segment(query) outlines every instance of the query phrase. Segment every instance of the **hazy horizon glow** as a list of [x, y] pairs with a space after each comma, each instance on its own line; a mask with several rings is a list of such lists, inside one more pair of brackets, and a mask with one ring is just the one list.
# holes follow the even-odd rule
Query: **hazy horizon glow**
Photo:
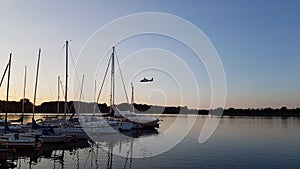
[[[81, 1], [49, 1], [41, 3], [37, 0], [27, 1], [4, 1], [0, 3], [0, 71], [1, 77], [8, 60], [9, 53], [12, 52], [11, 84], [9, 100], [19, 101], [23, 96], [24, 65], [27, 65], [28, 72], [27, 77], [26, 97], [33, 101], [33, 97], [38, 49], [42, 48], [37, 97], [37, 103], [57, 100], [57, 76], [60, 76], [64, 85], [65, 79], [65, 65], [64, 44], [65, 40], [70, 40], [71, 55], [69, 61], [69, 100], [78, 100], [78, 89], [72, 83], [76, 81], [81, 81], [83, 71], [77, 75], [73, 72], [81, 50], [89, 38], [101, 27], [113, 20], [123, 16], [140, 12], [158, 12], [169, 13], [184, 18], [202, 30], [212, 42], [218, 52], [226, 73], [227, 89], [226, 107], [245, 108], [277, 107], [286, 106], [290, 108], [300, 107], [300, 66], [300, 19], [300, 1], [277, 1], [267, 2], [256, 0], [247, 2], [243, 1], [192, 1], [188, 2], [180, 1], [119, 1], [115, 3], [108, 1], [92, 1], [88, 3]], [[211, 92], [209, 78], [205, 68], [196, 58], [195, 54], [186, 47], [176, 40], [165, 37], [153, 35], [146, 35], [127, 39], [116, 46], [118, 56], [121, 64], [127, 91], [130, 97], [130, 82], [135, 82], [135, 102], [157, 105], [187, 106], [191, 108], [197, 108], [196, 100], [193, 94], [195, 90], [189, 87], [188, 83], [181, 86], [181, 90], [191, 97], [181, 100], [179, 90], [176, 81], [165, 74], [166, 72], [145, 71], [133, 77], [134, 73], [148, 67], [159, 58], [167, 71], [177, 75], [176, 80], [187, 81], [186, 74], [178, 69], [173, 65], [167, 65], [174, 54], [186, 63], [196, 76], [199, 86], [198, 90], [200, 94], [200, 109], [206, 109], [210, 106]], [[97, 72], [85, 72], [86, 76], [84, 88], [84, 101], [93, 101], [94, 95], [94, 77], [97, 81], [97, 90], [99, 90], [104, 73], [107, 61], [103, 61], [103, 63], [99, 63]], [[122, 92], [122, 87], [119, 83], [116, 103], [127, 102]], [[106, 83], [100, 102], [108, 103], [109, 87]], [[0, 89], [0, 100], [5, 100], [6, 94], [6, 77]], [[142, 84], [137, 81], [144, 77], [154, 77], [154, 83]], [[63, 100], [62, 92], [59, 100]], [[152, 57], [153, 52], [158, 55]], [[185, 35], [190, 32], [181, 32]], [[108, 39], [103, 39], [104, 43]], [[151, 54], [148, 49], [152, 49]]]

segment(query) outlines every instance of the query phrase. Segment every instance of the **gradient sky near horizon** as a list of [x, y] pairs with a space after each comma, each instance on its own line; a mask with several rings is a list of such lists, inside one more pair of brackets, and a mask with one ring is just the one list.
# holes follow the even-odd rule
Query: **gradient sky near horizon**
[[[23, 93], [24, 64], [28, 66], [28, 73], [26, 93], [26, 97], [33, 101], [34, 82], [38, 48], [42, 48], [39, 82], [38, 86], [37, 103], [57, 99], [57, 76], [61, 76], [64, 82], [65, 57], [63, 48], [65, 40], [71, 40], [70, 44], [72, 55], [70, 59], [70, 80], [69, 92], [73, 88], [72, 83], [76, 77], [72, 60], [76, 61], [82, 48], [89, 38], [101, 27], [115, 19], [131, 14], [142, 12], [160, 12], [172, 14], [185, 19], [199, 28], [210, 40], [218, 52], [226, 73], [227, 91], [226, 107], [246, 108], [277, 107], [286, 106], [290, 108], [300, 107], [300, 13], [300, 2], [296, 0], [278, 1], [262, 1], [258, 0], [246, 1], [233, 0], [227, 1], [184, 1], [170, 0], [162, 1], [158, 0], [146, 1], [87, 1], [71, 0], [63, 1], [55, 0], [42, 2], [38, 0], [18, 1], [0, 1], [0, 69], [1, 77], [7, 63], [9, 52], [13, 53], [12, 59], [10, 100], [21, 100]], [[139, 50], [153, 48], [161, 48], [176, 54], [190, 66], [197, 78], [201, 100], [200, 108], [209, 108], [210, 102], [210, 86], [208, 76], [203, 65], [193, 64], [193, 54], [182, 45], [166, 37], [150, 36], [132, 38], [117, 46], [117, 53], [121, 60], [126, 56], [138, 51], [151, 61], [151, 57], [148, 52]], [[188, 84], [183, 84], [183, 86], [169, 85], [175, 79], [156, 75], [152, 71], [140, 73], [135, 79], [124, 76], [126, 84], [130, 84], [129, 80], [133, 80], [135, 85], [136, 102], [160, 105], [178, 105], [183, 103], [176, 98], [180, 97], [179, 88], [192, 97], [184, 102], [188, 107], [197, 108], [194, 104], [189, 105], [193, 99], [193, 91], [189, 90]], [[91, 78], [84, 87], [86, 101], [92, 101], [95, 92]], [[141, 84], [137, 82], [144, 76], [154, 77], [155, 81], [151, 84]], [[101, 69], [95, 76], [95, 72], [89, 72], [92, 77], [96, 76], [99, 88], [105, 68]], [[129, 73], [134, 71], [130, 66], [138, 63], [124, 62], [122, 71]], [[0, 100], [5, 100], [6, 94], [6, 80], [0, 89]], [[170, 57], [170, 53], [155, 50], [157, 55]], [[70, 92], [69, 101], [78, 96], [78, 90], [76, 94]], [[174, 69], [172, 73], [183, 77]], [[77, 81], [80, 81], [82, 74], [79, 73]], [[130, 86], [127, 86], [129, 94]], [[132, 54], [133, 58], [138, 56]]]

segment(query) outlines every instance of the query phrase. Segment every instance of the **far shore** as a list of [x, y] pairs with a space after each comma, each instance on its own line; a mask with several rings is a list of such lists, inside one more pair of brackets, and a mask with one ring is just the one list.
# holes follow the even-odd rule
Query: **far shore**
[[[200, 109], [190, 109], [186, 106], [182, 107], [181, 106], [173, 107], [167, 107], [154, 105], [140, 104], [134, 103], [134, 112], [142, 114], [184, 114], [205, 115], [212, 114], [212, 115], [235, 116], [249, 116], [284, 117], [300, 117], [300, 108], [288, 109], [287, 107], [275, 108], [256, 108], [240, 109], [232, 108], [224, 109], [220, 108], [208, 110]], [[94, 103], [78, 102], [69, 101], [67, 104], [68, 108], [68, 114], [72, 114], [74, 112], [89, 113], [93, 113], [93, 112], [106, 114], [109, 113], [110, 107], [106, 103], [98, 104], [98, 108]], [[64, 114], [64, 102], [51, 101], [49, 102], [43, 102], [41, 105], [35, 106], [35, 113], [56, 114]], [[0, 113], [5, 113], [5, 111], [11, 113], [18, 113], [22, 112], [23, 101], [21, 99], [19, 102], [15, 101], [9, 101], [6, 108], [6, 101], [0, 101]], [[32, 113], [32, 109], [33, 105], [27, 98], [25, 103], [24, 101], [24, 113]], [[131, 106], [126, 103], [116, 105], [121, 110], [127, 110]]]

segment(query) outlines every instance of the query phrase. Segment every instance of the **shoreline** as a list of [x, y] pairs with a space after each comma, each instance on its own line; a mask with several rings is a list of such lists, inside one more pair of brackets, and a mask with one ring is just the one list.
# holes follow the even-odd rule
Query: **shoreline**
[[[135, 103], [134, 106], [135, 110], [134, 111], [139, 114], [154, 115], [160, 114], [169, 115], [187, 115], [185, 114], [194, 115], [218, 115], [222, 114], [222, 116], [243, 116], [256, 117], [254, 116], [263, 117], [300, 117], [300, 108], [287, 109], [287, 107], [275, 108], [269, 108], [271, 107], [263, 108], [250, 108], [244, 109], [228, 108], [226, 109], [220, 108], [208, 110], [202, 109], [190, 109], [186, 106], [182, 107], [183, 106], [171, 106], [167, 107], [154, 105], [140, 104]], [[105, 114], [109, 113], [110, 107], [105, 103], [98, 104], [98, 109], [95, 109], [95, 103], [80, 102], [68, 101], [67, 104], [69, 115], [70, 115], [74, 112], [78, 112], [88, 114], [94, 112], [97, 114]], [[64, 102], [51, 101], [49, 102], [44, 102], [40, 105], [34, 106], [36, 114], [42, 114], [57, 115], [64, 114]], [[22, 112], [22, 102], [9, 101], [7, 105], [7, 111], [9, 114]], [[33, 104], [29, 100], [25, 103], [24, 110], [24, 114], [32, 114]], [[0, 113], [5, 115], [6, 102], [4, 101], [0, 101]], [[121, 110], [128, 110], [129, 104], [125, 103], [121, 103], [116, 106]], [[81, 109], [77, 110], [73, 107], [78, 107], [78, 103], [80, 103], [80, 108]], [[59, 110], [56, 108], [59, 107]]]

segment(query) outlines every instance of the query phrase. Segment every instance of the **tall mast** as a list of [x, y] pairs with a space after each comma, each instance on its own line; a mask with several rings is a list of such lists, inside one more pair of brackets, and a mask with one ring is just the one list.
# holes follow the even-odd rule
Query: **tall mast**
[[132, 91], [131, 104], [131, 111], [134, 112], [134, 88], [133, 83], [131, 83]]
[[68, 87], [68, 47], [69, 49], [68, 45], [68, 41], [66, 41], [66, 67], [65, 82], [65, 96], [64, 111], [64, 115], [65, 117], [68, 110], [67, 103], [67, 95], [68, 91], [67, 93]]
[[112, 48], [113, 50], [111, 58], [112, 57], [111, 73], [111, 89], [110, 102], [110, 106], [111, 112], [113, 112], [112, 107], [113, 105], [114, 107], [114, 102], [115, 86], [115, 75], [114, 77], [115, 69], [115, 64], [114, 66], [115, 62], [114, 64], [115, 60], [114, 56], [115, 54], [115, 47]]
[[97, 99], [96, 96], [97, 85], [97, 81], [95, 79], [94, 88], [94, 103], [95, 101], [93, 112], [93, 117], [95, 114], [97, 104], [98, 106], [96, 99]]
[[85, 76], [83, 73], [82, 79], [80, 92], [79, 101], [81, 101], [83, 88], [84, 84], [84, 80]]
[[[25, 104], [26, 90], [26, 85], [27, 71], [27, 67], [25, 64], [24, 75], [24, 84], [23, 93], [22, 108], [22, 117], [23, 117], [25, 109]], [[21, 123], [23, 124], [23, 119]]]
[[[8, 67], [8, 75], [7, 90], [6, 98], [5, 113], [5, 125], [8, 125], [7, 124], [7, 118], [8, 104], [9, 90], [10, 75], [11, 65], [11, 61], [12, 53], [10, 53]], [[6, 134], [6, 126], [5, 127], [4, 133]]]
[[59, 105], [60, 95], [60, 76], [58, 76], [58, 84], [57, 82], [58, 86], [58, 89], [57, 87], [58, 91], [57, 104], [57, 116], [59, 113], [59, 109], [60, 105], [59, 107], [60, 103]]
[[35, 84], [34, 95], [33, 110], [32, 118], [34, 119], [35, 108], [36, 100], [36, 96], [37, 88], [38, 80], [39, 66], [41, 51], [41, 49], [39, 49], [38, 55], [38, 59], [36, 73], [36, 79]]

